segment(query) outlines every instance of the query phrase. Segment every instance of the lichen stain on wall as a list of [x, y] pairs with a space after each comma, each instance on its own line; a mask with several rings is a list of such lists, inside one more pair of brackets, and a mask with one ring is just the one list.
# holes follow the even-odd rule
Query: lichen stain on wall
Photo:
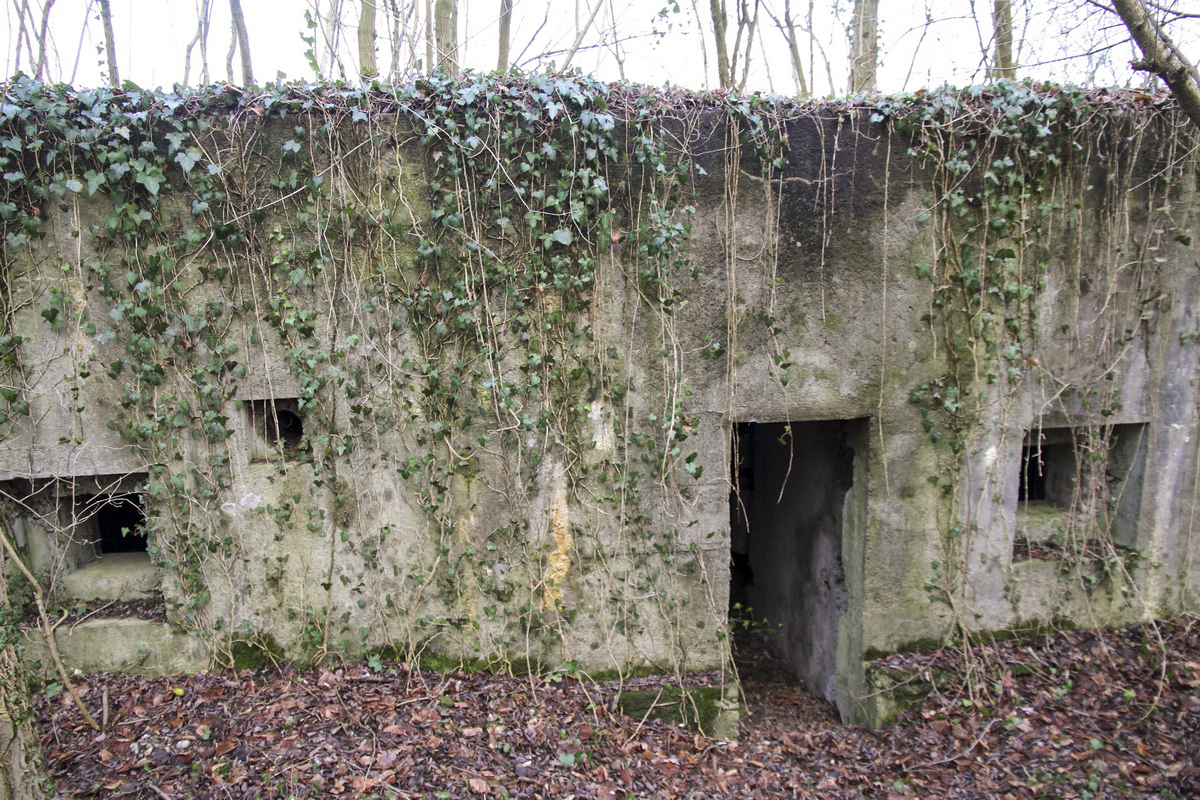
[[550, 516], [549, 529], [553, 549], [549, 555], [547, 567], [543, 577], [542, 608], [548, 610], [555, 609], [564, 599], [563, 588], [571, 567], [571, 557], [574, 544], [574, 539], [571, 531], [567, 489], [567, 477], [565, 469], [560, 466], [552, 470], [550, 481]]

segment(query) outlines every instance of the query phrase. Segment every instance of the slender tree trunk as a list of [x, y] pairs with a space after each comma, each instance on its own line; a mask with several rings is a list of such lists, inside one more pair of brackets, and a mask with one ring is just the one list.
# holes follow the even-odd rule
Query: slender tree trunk
[[248, 33], [240, 0], [230, 0], [230, 5], [232, 20], [241, 62], [242, 80], [243, 85], [250, 86], [255, 84], [249, 46]]
[[[747, 84], [754, 38], [757, 28], [758, 16], [761, 5], [760, 0], [755, 0], [752, 15], [746, 5], [746, 1], [742, 0], [739, 6], [738, 31], [735, 41], [731, 66], [731, 72], [736, 71], [736, 62], [740, 56], [742, 60], [742, 76], [737, 86], [739, 92], [744, 91]], [[742, 34], [746, 32], [746, 39], [745, 48], [741, 47]]]
[[23, 43], [28, 54], [30, 64], [34, 63], [31, 41], [33, 37], [29, 34], [25, 16], [30, 13], [28, 6], [28, 0], [22, 0], [18, 3], [14, 0], [18, 19], [17, 37], [15, 51], [16, 58], [14, 68], [16, 72], [21, 71], [21, 52]]
[[572, 45], [567, 54], [561, 67], [563, 71], [568, 70], [572, 61], [588, 31], [589, 31], [603, 5], [603, 0], [596, 0], [596, 3], [583, 27], [578, 29], [577, 33]]
[[376, 0], [362, 0], [358, 34], [358, 38], [360, 62], [360, 75], [365, 80], [378, 76], [375, 46], [376, 34]]
[[434, 57], [434, 29], [432, 0], [424, 0], [425, 22], [426, 59], [426, 72], [431, 75], [437, 66]]
[[726, 38], [728, 27], [728, 23], [725, 3], [721, 0], [710, 0], [710, 9], [716, 48], [719, 88], [728, 89], [733, 86], [733, 80]]
[[324, 34], [329, 53], [329, 66], [326, 74], [332, 75], [336, 73], [342, 80], [346, 79], [345, 66], [341, 57], [340, 50], [344, 37], [344, 23], [343, 19], [344, 7], [343, 0], [332, 0], [328, 14], [320, 17], [325, 24], [321, 29]]
[[877, 85], [878, 43], [878, 0], [855, 0], [852, 23], [850, 71], [848, 93], [876, 91]]
[[109, 74], [108, 76], [110, 85], [118, 88], [121, 84], [118, 70], [115, 47], [110, 4], [110, 0], [99, 0], [99, 6], [103, 29]]
[[498, 51], [497, 72], [502, 73], [507, 71], [509, 67], [511, 30], [512, 0], [500, 0], [500, 14], [499, 18]]
[[[391, 55], [390, 76], [394, 80], [400, 76], [402, 69], [415, 69], [418, 65], [417, 48], [420, 37], [415, 33], [414, 20], [419, 21], [418, 6], [417, 0], [407, 0], [402, 8], [397, 0], [388, 0], [388, 9], [392, 20], [391, 33]], [[407, 47], [408, 56], [406, 60], [403, 53]]]
[[437, 68], [448, 73], [456, 72], [458, 68], [457, 59], [457, 0], [436, 0], [434, 12], [434, 31], [437, 54]]
[[[83, 53], [85, 37], [88, 31], [88, 27], [85, 23], [81, 28], [71, 72], [69, 76], [66, 76], [66, 82], [73, 85], [76, 81], [79, 64]], [[89, 0], [84, 10], [84, 17], [89, 19], [95, 0]]]
[[784, 17], [783, 22], [784, 34], [788, 44], [791, 61], [799, 95], [803, 97], [810, 95], [803, 63], [798, 44], [798, 39], [791, 9], [791, 0], [785, 0]]
[[38, 58], [34, 73], [35, 79], [41, 81], [43, 78], [43, 73], [46, 67], [48, 44], [48, 21], [54, 0], [46, 0], [42, 10], [42, 18], [38, 36], [39, 50]]
[[388, 0], [388, 14], [390, 22], [390, 47], [391, 55], [388, 75], [390, 79], [395, 80], [399, 73], [400, 57], [402, 46], [402, 37], [400, 25], [400, 14], [395, 0]]
[[201, 0], [202, 22], [202, 34], [199, 41], [201, 58], [201, 83], [207, 85], [212, 82], [210, 74], [208, 55], [208, 39], [211, 28], [211, 16], [213, 0]]
[[1012, 5], [1010, 0], [994, 0], [993, 13], [993, 21], [994, 55], [989, 76], [992, 80], [1005, 79], [1011, 79], [1016, 77], [1016, 64], [1014, 58], [1013, 41]]
[[236, 27], [231, 24], [231, 39], [229, 48], [226, 55], [226, 68], [227, 82], [231, 85], [235, 83], [235, 77], [233, 67], [233, 60], [236, 53], [238, 40]]
[[1186, 59], [1152, 16], [1146, 4], [1140, 0], [1113, 0], [1113, 8], [1123, 21], [1143, 55], [1143, 59], [1132, 63], [1133, 69], [1150, 72], [1161, 78], [1167, 85], [1184, 112], [1196, 125], [1200, 125], [1200, 78], [1194, 65]]
[[211, 0], [200, 0], [198, 7], [198, 27], [194, 37], [188, 44], [185, 51], [185, 66], [183, 80], [183, 86], [188, 86], [191, 68], [191, 55], [194, 47], [199, 43], [201, 58], [200, 84], [205, 85], [210, 82], [207, 52], [207, 40], [210, 28], [211, 10]]

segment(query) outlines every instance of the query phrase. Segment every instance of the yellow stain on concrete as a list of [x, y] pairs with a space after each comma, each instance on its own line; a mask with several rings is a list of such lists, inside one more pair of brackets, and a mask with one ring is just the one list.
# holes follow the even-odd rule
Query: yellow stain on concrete
[[555, 549], [549, 560], [548, 568], [543, 579], [543, 594], [542, 603], [543, 609], [552, 609], [563, 597], [562, 588], [570, 569], [570, 552], [573, 546], [573, 538], [570, 527], [567, 497], [567, 485], [565, 471], [560, 469], [554, 473], [550, 512], [550, 530], [553, 536]]

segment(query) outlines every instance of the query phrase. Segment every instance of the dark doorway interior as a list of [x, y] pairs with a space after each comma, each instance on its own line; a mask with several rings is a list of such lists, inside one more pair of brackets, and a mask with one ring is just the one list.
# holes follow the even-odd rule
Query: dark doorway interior
[[101, 503], [96, 513], [95, 520], [99, 552], [104, 554], [134, 552], [145, 552], [147, 548], [147, 538], [142, 528], [146, 519], [139, 494], [121, 494], [95, 499]]
[[849, 600], [842, 560], [844, 501], [854, 479], [855, 456], [847, 441], [852, 429], [859, 421], [837, 421], [736, 424], [733, 433], [733, 490], [731, 494], [731, 616], [735, 621], [750, 616], [766, 631], [777, 650], [812, 693], [836, 701], [838, 626]]

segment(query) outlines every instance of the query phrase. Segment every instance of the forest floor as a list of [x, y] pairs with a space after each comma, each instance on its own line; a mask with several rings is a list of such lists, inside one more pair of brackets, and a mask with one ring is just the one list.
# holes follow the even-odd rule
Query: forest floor
[[[1065, 631], [1041, 638], [890, 657], [889, 667], [924, 675], [942, 675], [934, 692], [893, 723], [875, 732], [839, 724], [833, 706], [808, 694], [753, 633], [739, 637], [738, 660], [746, 701], [738, 743], [714, 740], [665, 722], [629, 718], [612, 710], [619, 686], [564, 675], [538, 679], [478, 674], [438, 674], [387, 663], [151, 678], [112, 674], [79, 677], [77, 690], [104, 730], [92, 732], [64, 692], [39, 701], [39, 725], [51, 772], [64, 796], [159, 800], [225, 798], [618, 798], [1037, 798], [1200, 797], [1200, 619], [1189, 618], [1100, 632]], [[689, 676], [696, 684], [719, 682], [715, 675]], [[652, 679], [631, 681], [644, 689]]]

